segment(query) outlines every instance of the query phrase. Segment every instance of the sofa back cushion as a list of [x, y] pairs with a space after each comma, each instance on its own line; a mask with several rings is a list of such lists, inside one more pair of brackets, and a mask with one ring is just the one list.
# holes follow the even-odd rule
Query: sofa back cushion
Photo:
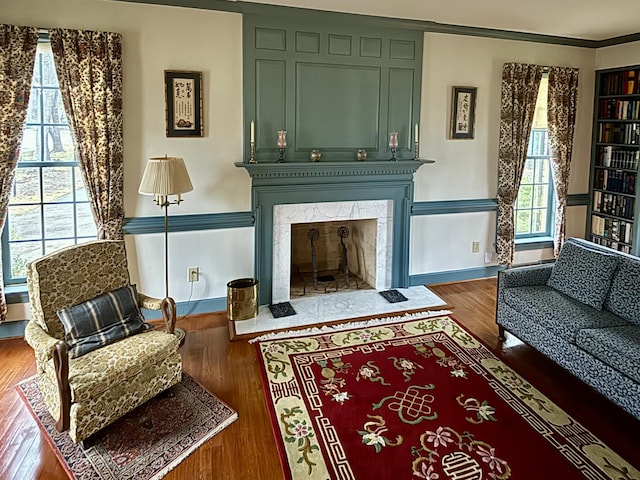
[[603, 307], [607, 310], [640, 327], [640, 259], [625, 256], [621, 256], [619, 260], [618, 266], [612, 280], [609, 293], [604, 303]]
[[547, 285], [585, 304], [601, 310], [610, 288], [611, 280], [618, 264], [618, 256], [613, 253], [608, 253], [591, 249], [581, 244], [568, 241], [564, 244], [551, 272]]

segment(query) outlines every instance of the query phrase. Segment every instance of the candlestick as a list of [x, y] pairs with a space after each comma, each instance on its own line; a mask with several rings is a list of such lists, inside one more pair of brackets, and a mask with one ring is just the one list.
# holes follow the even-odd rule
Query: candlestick
[[286, 145], [286, 131], [284, 130], [280, 130], [282, 131], [278, 131], [278, 139], [279, 157], [276, 163], [280, 163], [284, 162], [284, 156]]
[[255, 157], [255, 143], [256, 142], [252, 141], [250, 143], [250, 158], [249, 162], [250, 164], [254, 164], [258, 163]]
[[398, 143], [398, 132], [392, 131], [394, 132], [390, 132], [390, 137], [389, 146], [391, 150], [392, 154], [391, 161], [397, 161], [396, 156], [396, 151]]
[[250, 142], [253, 143], [255, 142], [255, 125], [253, 119], [250, 124]]
[[416, 140], [414, 143], [415, 154], [414, 159], [415, 160], [420, 160], [419, 157], [419, 142]]

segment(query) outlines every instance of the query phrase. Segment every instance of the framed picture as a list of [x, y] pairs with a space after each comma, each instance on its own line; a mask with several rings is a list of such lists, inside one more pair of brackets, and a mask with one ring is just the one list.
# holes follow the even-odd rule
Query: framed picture
[[202, 73], [193, 71], [164, 71], [166, 111], [166, 137], [187, 137], [192, 136], [203, 137], [202, 108]]
[[477, 87], [470, 87], [454, 86], [452, 93], [451, 120], [450, 129], [450, 139], [474, 139], [475, 111]]

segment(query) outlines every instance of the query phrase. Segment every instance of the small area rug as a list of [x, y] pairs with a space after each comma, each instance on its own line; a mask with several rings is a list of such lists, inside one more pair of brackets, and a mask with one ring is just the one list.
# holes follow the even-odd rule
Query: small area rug
[[237, 413], [183, 372], [182, 381], [131, 412], [96, 434], [90, 439], [87, 449], [73, 443], [68, 434], [57, 432], [53, 419], [46, 408], [35, 377], [24, 380], [17, 387], [48, 441], [70, 477], [77, 480], [133, 479], [140, 480], [153, 480], [160, 479], [209, 439], [237, 419]]
[[286, 479], [463, 479], [468, 480], [491, 479], [639, 479], [640, 472], [618, 455], [505, 364], [450, 316], [441, 313], [432, 316], [422, 313], [370, 325], [304, 334], [289, 331], [289, 336], [260, 340], [256, 345], [261, 365], [267, 403]]

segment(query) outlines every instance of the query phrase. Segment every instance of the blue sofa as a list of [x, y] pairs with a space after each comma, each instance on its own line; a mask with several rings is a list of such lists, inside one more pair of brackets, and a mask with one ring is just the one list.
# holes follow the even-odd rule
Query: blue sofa
[[555, 263], [518, 267], [501, 271], [498, 276], [497, 309], [496, 316], [500, 337], [504, 339], [504, 330], [508, 331], [547, 356], [640, 420], [640, 259], [584, 240], [572, 238], [566, 241]]

